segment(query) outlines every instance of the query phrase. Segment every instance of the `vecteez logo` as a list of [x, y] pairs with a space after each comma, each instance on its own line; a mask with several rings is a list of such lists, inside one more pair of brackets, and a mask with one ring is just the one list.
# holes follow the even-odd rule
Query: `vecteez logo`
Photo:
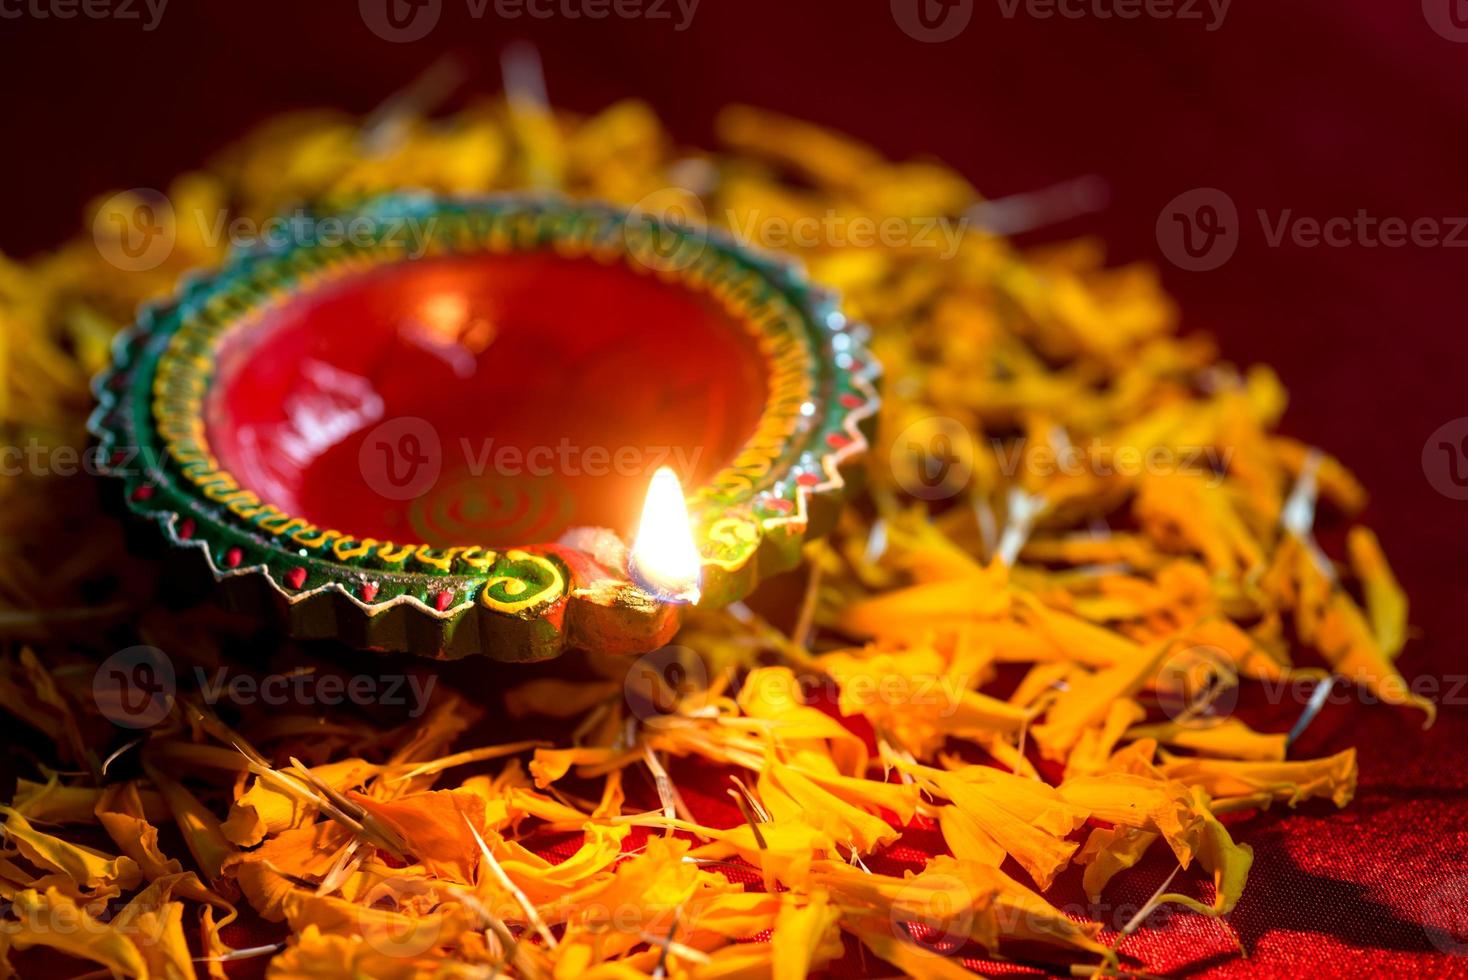
[[[1382, 215], [1358, 207], [1353, 214], [1313, 215], [1288, 207], [1277, 209], [1254, 208], [1253, 217], [1259, 224], [1259, 234], [1249, 240], [1266, 248], [1321, 249], [1361, 248], [1366, 249], [1468, 249], [1468, 215]], [[1212, 271], [1230, 261], [1247, 229], [1230, 195], [1215, 188], [1196, 188], [1175, 196], [1159, 213], [1155, 233], [1160, 250], [1171, 264], [1188, 271]]]
[[675, 719], [684, 700], [707, 689], [709, 680], [707, 669], [698, 653], [686, 647], [669, 645], [640, 657], [629, 667], [624, 679], [624, 693], [632, 714], [651, 729], [663, 726]]
[[[490, 15], [499, 20], [515, 21], [525, 18], [533, 20], [604, 20], [610, 18], [669, 23], [677, 33], [689, 29], [701, 0], [464, 0], [462, 11], [470, 20], [479, 21]], [[442, 0], [359, 0], [359, 12], [368, 29], [384, 40], [395, 43], [409, 43], [423, 39], [438, 25], [442, 12]]]
[[162, 193], [146, 188], [137, 188], [115, 194], [102, 203], [94, 216], [92, 228], [94, 242], [100, 254], [112, 265], [125, 272], [143, 272], [157, 268], [172, 254], [176, 241], [176, 218], [170, 200]]
[[707, 245], [707, 215], [698, 196], [681, 187], [669, 187], [653, 191], [636, 202], [629, 210], [623, 226], [624, 241], [630, 258], [649, 268], [661, 271], [676, 271], [688, 268], [701, 257]]
[[79, 17], [90, 20], [111, 20], [140, 23], [144, 32], [153, 32], [160, 24], [169, 0], [0, 0], [0, 20], [32, 19], [41, 21], [50, 20], [71, 20]]
[[115, 653], [100, 664], [94, 674], [92, 686], [93, 699], [102, 715], [119, 727], [137, 729], [150, 728], [162, 721], [172, 709], [177, 691], [175, 671], [171, 659], [160, 650], [149, 646], [133, 646]]
[[1468, 417], [1461, 417], [1445, 423], [1432, 433], [1424, 444], [1421, 456], [1423, 471], [1429, 482], [1436, 491], [1448, 499], [1457, 500], [1468, 500]]
[[973, 0], [890, 0], [890, 8], [893, 19], [904, 33], [915, 40], [926, 43], [939, 43], [954, 39], [967, 28], [973, 16]]
[[1458, 876], [1444, 881], [1424, 898], [1423, 905], [1424, 930], [1433, 946], [1445, 954], [1458, 957], [1468, 956], [1468, 877]]
[[1457, 43], [1468, 43], [1468, 0], [1422, 0], [1422, 10], [1427, 23], [1437, 34], [1447, 40]]
[[962, 492], [969, 484], [974, 464], [975, 446], [972, 434], [963, 423], [950, 417], [930, 416], [916, 421], [905, 428], [893, 441], [889, 460], [896, 482], [911, 496], [924, 500], [948, 499]]
[[1196, 645], [1183, 648], [1167, 657], [1159, 667], [1155, 683], [1158, 703], [1168, 718], [1186, 728], [1207, 727], [1230, 715], [1237, 705], [1239, 694], [1239, 675], [1232, 659], [1221, 649], [1207, 645]]
[[384, 40], [395, 43], [409, 43], [423, 39], [436, 27], [442, 13], [442, 0], [359, 0], [359, 11], [363, 21], [372, 32]]
[[358, 452], [359, 468], [365, 483], [373, 491], [385, 499], [399, 501], [416, 499], [431, 490], [437, 483], [442, 472], [443, 456], [440, 438], [434, 426], [425, 419], [410, 416], [386, 420], [365, 435]]
[[1229, 195], [1217, 188], [1196, 188], [1178, 195], [1163, 208], [1157, 220], [1156, 235], [1160, 249], [1170, 262], [1187, 271], [1211, 271], [1224, 265], [1236, 251], [1240, 237], [1240, 224], [1237, 206]]

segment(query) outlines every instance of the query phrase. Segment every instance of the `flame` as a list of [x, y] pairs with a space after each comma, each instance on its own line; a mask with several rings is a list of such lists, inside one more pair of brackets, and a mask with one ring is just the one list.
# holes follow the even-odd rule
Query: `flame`
[[642, 588], [663, 601], [696, 603], [700, 597], [701, 559], [695, 543], [686, 503], [679, 480], [671, 468], [664, 466], [655, 471], [649, 486], [639, 526], [631, 552], [628, 571]]

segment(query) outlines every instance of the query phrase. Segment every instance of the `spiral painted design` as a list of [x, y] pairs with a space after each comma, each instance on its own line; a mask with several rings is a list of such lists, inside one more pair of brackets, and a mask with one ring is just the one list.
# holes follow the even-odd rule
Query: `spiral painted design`
[[440, 548], [458, 545], [479, 545], [495, 547], [555, 540], [567, 527], [574, 512], [574, 501], [567, 489], [555, 479], [508, 478], [491, 475], [475, 476], [466, 474], [456, 480], [444, 480], [431, 492], [413, 501], [409, 516], [414, 535], [423, 543]]
[[566, 592], [567, 578], [560, 565], [551, 558], [518, 550], [510, 550], [496, 563], [493, 573], [480, 593], [480, 601], [487, 607], [501, 613], [522, 614], [534, 611], [546, 603], [553, 602]]

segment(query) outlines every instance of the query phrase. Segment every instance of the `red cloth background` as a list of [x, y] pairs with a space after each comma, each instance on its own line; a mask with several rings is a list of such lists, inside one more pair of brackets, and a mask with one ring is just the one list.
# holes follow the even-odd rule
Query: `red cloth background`
[[[448, 49], [468, 55], [478, 90], [497, 88], [497, 51], [519, 36], [541, 48], [555, 102], [589, 110], [629, 94], [648, 98], [683, 140], [707, 143], [715, 109], [736, 99], [786, 111], [865, 137], [893, 156], [933, 154], [953, 163], [991, 197], [1028, 190], [1080, 174], [1101, 174], [1113, 191], [1107, 212], [1052, 229], [1043, 237], [1098, 232], [1119, 260], [1157, 260], [1191, 327], [1214, 332], [1230, 360], [1274, 364], [1292, 393], [1287, 430], [1342, 457], [1374, 493], [1370, 515], [1414, 603], [1415, 638], [1401, 662], [1407, 677], [1434, 676], [1458, 696], [1428, 734], [1413, 713], [1379, 706], [1329, 705], [1297, 748], [1301, 756], [1359, 746], [1362, 780], [1357, 802], [1340, 814], [1318, 806], [1254, 818], [1243, 835], [1256, 847], [1254, 874], [1231, 923], [1251, 955], [1238, 960], [1224, 925], [1181, 913], [1125, 946], [1155, 972], [1203, 975], [1466, 975], [1468, 934], [1468, 693], [1461, 618], [1468, 603], [1468, 505], [1437, 494], [1422, 473], [1421, 449], [1438, 425], [1467, 414], [1468, 336], [1463, 321], [1468, 251], [1450, 248], [1270, 247], [1253, 214], [1438, 218], [1468, 215], [1462, 135], [1468, 128], [1468, 45], [1445, 40], [1428, 25], [1438, 0], [1238, 0], [1216, 32], [1195, 20], [1003, 17], [999, 0], [975, 0], [972, 24], [954, 41], [922, 44], [899, 31], [884, 0], [703, 0], [687, 32], [664, 20], [521, 20], [473, 19], [465, 0], [446, 0], [439, 28], [420, 43], [389, 44], [369, 33], [351, 1], [172, 2], [154, 32], [124, 21], [0, 19], [0, 119], [4, 120], [2, 251], [23, 255], [71, 235], [87, 197], [114, 187], [159, 186], [259, 120], [287, 108], [328, 104], [365, 112]], [[1158, 213], [1175, 195], [1198, 186], [1224, 189], [1245, 217], [1238, 254], [1215, 272], [1186, 273], [1166, 264], [1153, 233]], [[1167, 871], [1134, 873], [1107, 900], [1136, 906]], [[1299, 706], [1280, 705], [1276, 729], [1288, 728]]]

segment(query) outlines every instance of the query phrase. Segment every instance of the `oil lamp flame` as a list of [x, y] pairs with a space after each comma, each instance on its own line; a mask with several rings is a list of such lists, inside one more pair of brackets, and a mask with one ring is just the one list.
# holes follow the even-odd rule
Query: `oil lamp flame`
[[650, 483], [629, 563], [629, 573], [643, 589], [663, 601], [695, 604], [700, 597], [701, 561], [694, 539], [686, 503], [679, 480], [671, 468], [664, 466], [655, 472]]

